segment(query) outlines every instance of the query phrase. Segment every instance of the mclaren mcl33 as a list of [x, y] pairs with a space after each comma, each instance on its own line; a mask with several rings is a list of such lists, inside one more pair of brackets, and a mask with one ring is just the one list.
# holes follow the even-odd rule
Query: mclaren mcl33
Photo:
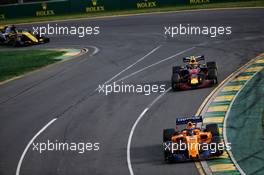
[[[215, 158], [223, 154], [223, 153], [226, 148], [224, 144], [221, 140], [219, 133], [219, 129], [217, 124], [207, 124], [204, 128], [200, 127], [201, 128], [197, 127], [196, 123], [202, 122], [202, 116], [195, 116], [187, 118], [176, 118], [176, 131], [174, 128], [170, 129], [163, 129], [163, 145], [164, 157], [166, 162], [179, 162], [190, 161], [203, 160]], [[186, 127], [180, 130], [178, 129], [179, 125], [186, 125]]]

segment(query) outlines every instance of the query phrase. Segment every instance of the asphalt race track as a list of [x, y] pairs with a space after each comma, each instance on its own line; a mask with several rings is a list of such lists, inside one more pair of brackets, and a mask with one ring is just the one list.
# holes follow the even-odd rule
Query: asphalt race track
[[[218, 63], [219, 81], [223, 80], [235, 70], [264, 50], [264, 25], [263, 21], [264, 9], [242, 9], [238, 10], [216, 10], [144, 15], [124, 17], [56, 22], [58, 24], [67, 26], [94, 25], [101, 27], [101, 35], [82, 38], [75, 36], [51, 36], [51, 44], [31, 47], [35, 49], [44, 48], [88, 48], [89, 52], [77, 58], [50, 67], [33, 74], [0, 86], [0, 175], [15, 175], [18, 163], [25, 148], [31, 139], [48, 123], [55, 118], [59, 118], [40, 134], [34, 142], [47, 142], [47, 140], [65, 142], [100, 142], [100, 151], [87, 151], [83, 154], [67, 151], [62, 152], [48, 151], [41, 154], [29, 148], [22, 163], [20, 171], [20, 175], [50, 175], [113, 174], [130, 174], [127, 163], [127, 143], [133, 125], [144, 109], [156, 99], [160, 94], [155, 92], [148, 96], [142, 94], [122, 93], [111, 94], [106, 96], [95, 91], [99, 85], [111, 79], [112, 82], [124, 77], [124, 83], [133, 84], [166, 84], [166, 89], [170, 87], [170, 81], [172, 65], [182, 64], [182, 57], [184, 56], [204, 54], [208, 61], [214, 60]], [[186, 116], [195, 114], [201, 104], [214, 87], [189, 91], [173, 92], [169, 91], [153, 104], [136, 126], [131, 142], [131, 161], [134, 175], [153, 174], [199, 174], [194, 163], [165, 164], [163, 160], [162, 147], [162, 129], [174, 127], [176, 116]], [[164, 26], [173, 26], [180, 24], [188, 24], [205, 26], [224, 26], [228, 25], [232, 27], [232, 35], [213, 38], [202, 36], [168, 38], [164, 37]], [[165, 59], [175, 54], [171, 59]], [[113, 76], [122, 71], [117, 77]], [[138, 59], [142, 60], [134, 64]]]

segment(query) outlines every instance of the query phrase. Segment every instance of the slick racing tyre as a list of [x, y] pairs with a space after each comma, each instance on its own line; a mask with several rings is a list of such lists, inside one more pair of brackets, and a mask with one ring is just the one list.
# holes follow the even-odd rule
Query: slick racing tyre
[[208, 70], [208, 78], [209, 80], [213, 80], [213, 84], [216, 85], [214, 84], [218, 84], [218, 80], [217, 75], [218, 77], [217, 73], [218, 75], [217, 70], [216, 68], [211, 68], [209, 69]]
[[219, 129], [217, 124], [207, 124], [206, 127], [205, 131], [207, 132], [211, 132], [213, 137], [215, 136], [219, 136]]
[[171, 86], [173, 91], [176, 91], [180, 89], [180, 75], [178, 73], [174, 73], [172, 76], [171, 81]]
[[217, 69], [217, 67], [216, 62], [212, 61], [213, 62], [207, 62], [206, 65], [208, 68], [209, 69]]
[[179, 75], [181, 68], [181, 66], [174, 66], [172, 69], [172, 74], [174, 74], [178, 73]]
[[14, 47], [20, 47], [24, 45], [24, 42], [22, 41], [15, 41], [13, 44]]
[[[172, 136], [175, 134], [175, 129], [171, 128], [169, 129], [164, 129], [163, 132], [163, 144], [169, 144], [173, 143], [171, 141]], [[167, 150], [167, 146], [165, 146], [163, 145], [164, 158], [165, 162], [170, 163], [170, 158], [169, 158], [171, 154], [170, 150], [171, 149]]]
[[219, 132], [219, 128], [218, 128], [217, 124], [208, 124], [207, 126], [206, 124], [206, 129], [204, 129], [208, 132], [211, 132], [212, 133], [212, 137], [211, 144], [212, 144], [211, 148], [214, 149], [215, 153], [214, 154], [213, 152], [214, 156], [219, 156], [223, 154], [224, 150], [220, 150], [218, 146], [218, 144], [222, 144], [221, 139]]
[[44, 44], [45, 43], [49, 43], [50, 41], [50, 39], [45, 37], [43, 39]]
[[171, 128], [169, 129], [164, 129], [163, 132], [163, 142], [171, 141], [171, 137], [175, 134], [175, 129]]

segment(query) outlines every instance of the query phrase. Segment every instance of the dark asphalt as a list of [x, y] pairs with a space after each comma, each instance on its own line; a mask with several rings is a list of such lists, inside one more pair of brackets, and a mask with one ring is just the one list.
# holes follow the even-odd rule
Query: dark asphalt
[[[90, 20], [59, 22], [57, 24], [72, 26], [77, 25], [96, 25], [102, 27], [100, 36], [83, 38], [58, 36], [50, 38], [52, 43], [30, 48], [42, 48], [69, 47], [80, 48], [94, 46], [101, 50], [95, 55], [91, 56], [87, 54], [67, 62], [53, 66], [36, 73], [0, 86], [0, 175], [7, 175], [15, 174], [17, 164], [24, 149], [33, 136], [52, 119], [58, 117], [58, 120], [49, 127], [37, 138], [34, 142], [47, 142], [47, 140], [63, 142], [100, 142], [100, 150], [79, 154], [75, 152], [46, 152], [39, 154], [30, 148], [23, 162], [20, 175], [45, 175], [114, 174], [129, 174], [126, 158], [126, 147], [130, 131], [134, 123], [141, 113], [159, 94], [155, 93], [148, 96], [141, 94], [113, 94], [106, 96], [94, 92], [97, 87], [145, 55], [157, 46], [162, 45], [157, 51], [115, 79], [116, 80], [138, 70], [186, 49], [196, 46], [193, 50], [145, 70], [127, 79], [124, 83], [141, 84], [166, 84], [169, 88], [172, 65], [180, 64], [183, 56], [204, 54], [208, 61], [217, 61], [219, 69], [219, 80], [221, 81], [239, 67], [264, 50], [263, 9], [245, 9], [243, 10], [232, 10], [189, 12], [146, 15]], [[163, 129], [173, 127], [177, 116], [194, 115], [205, 98], [214, 88], [196, 90], [179, 92], [175, 93], [170, 92], [165, 95], [150, 109], [139, 123], [133, 136], [131, 147], [131, 161], [135, 175], [144, 174], [199, 174], [194, 163], [164, 164], [161, 146]], [[203, 25], [211, 26], [230, 25], [234, 30], [231, 36], [215, 38], [200, 36], [169, 39], [164, 37], [164, 25], [171, 26], [180, 24]], [[197, 45], [206, 42], [206, 45]]]

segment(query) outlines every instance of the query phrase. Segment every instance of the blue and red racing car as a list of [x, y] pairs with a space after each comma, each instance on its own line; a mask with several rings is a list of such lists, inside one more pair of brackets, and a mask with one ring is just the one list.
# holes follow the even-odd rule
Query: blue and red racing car
[[187, 57], [183, 58], [183, 62], [186, 63], [184, 66], [177, 66], [173, 67], [172, 71], [171, 84], [173, 90], [175, 91], [180, 90], [184, 90], [200, 88], [214, 86], [212, 85], [218, 84], [217, 73], [217, 67], [216, 62], [206, 62], [206, 64], [201, 64], [200, 61], [205, 61], [204, 56], [189, 56], [191, 57]]

